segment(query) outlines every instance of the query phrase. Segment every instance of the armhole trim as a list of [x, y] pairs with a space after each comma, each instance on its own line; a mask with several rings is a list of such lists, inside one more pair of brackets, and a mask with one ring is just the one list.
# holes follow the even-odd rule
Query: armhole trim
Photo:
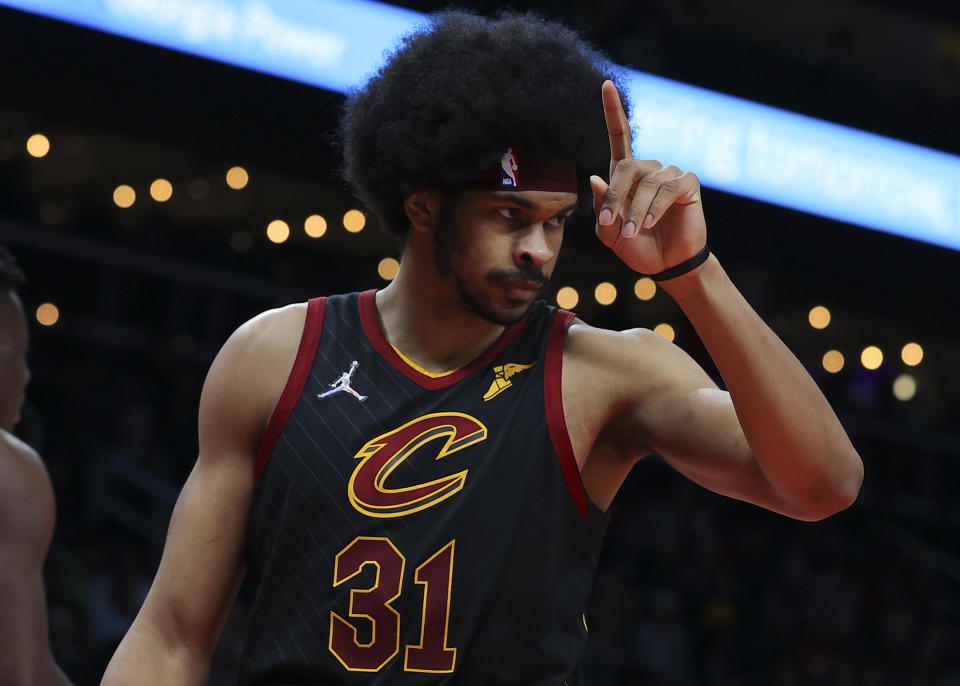
[[571, 499], [585, 521], [589, 521], [588, 499], [578, 468], [569, 436], [564, 414], [562, 396], [562, 372], [563, 354], [566, 332], [575, 313], [559, 309], [554, 316], [548, 337], [544, 375], [544, 391], [545, 411], [549, 435]]
[[315, 357], [323, 326], [325, 298], [320, 297], [308, 300], [308, 307], [299, 347], [293, 366], [282, 393], [268, 423], [255, 458], [254, 469], [254, 483], [258, 481], [270, 458], [283, 430], [297, 403], [303, 390]]

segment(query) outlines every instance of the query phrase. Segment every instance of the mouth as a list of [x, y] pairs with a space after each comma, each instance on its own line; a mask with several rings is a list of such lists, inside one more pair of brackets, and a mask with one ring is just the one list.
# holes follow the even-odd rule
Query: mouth
[[511, 278], [505, 278], [500, 280], [500, 284], [509, 299], [513, 300], [524, 301], [533, 299], [539, 294], [543, 287], [542, 283], [525, 279]]

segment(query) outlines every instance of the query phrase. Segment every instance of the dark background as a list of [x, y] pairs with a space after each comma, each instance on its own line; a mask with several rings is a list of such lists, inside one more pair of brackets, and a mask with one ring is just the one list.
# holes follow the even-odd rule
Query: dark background
[[[354, 236], [338, 225], [338, 216], [356, 204], [340, 179], [333, 133], [341, 95], [0, 8], [0, 238], [18, 257], [29, 278], [22, 295], [29, 316], [41, 302], [56, 302], [62, 315], [54, 327], [32, 325], [34, 377], [19, 434], [44, 454], [60, 508], [46, 570], [54, 652], [77, 684], [96, 683], [152, 581], [173, 501], [196, 456], [195, 412], [206, 367], [235, 326], [266, 308], [315, 295], [382, 286], [376, 264], [394, 248], [372, 225]], [[703, 193], [712, 247], [749, 300], [809, 368], [839, 413], [866, 465], [866, 480], [857, 505], [824, 523], [804, 524], [707, 493], [650, 459], [639, 465], [618, 497], [594, 594], [587, 671], [593, 685], [871, 684], [947, 686], [960, 683], [960, 477], [960, 367], [958, 360], [960, 253], [708, 190]], [[884, 0], [793, 3], [602, 0], [581, 4], [519, 3], [574, 26], [619, 64], [946, 151], [960, 154], [960, 7], [954, 2]], [[578, 313], [593, 324], [617, 328], [672, 323], [680, 344], [716, 375], [689, 325], [664, 293], [645, 303], [630, 295], [635, 278], [597, 243], [589, 225], [570, 229], [554, 282], [580, 290]], [[219, 648], [211, 683], [228, 683], [244, 616], [240, 604]], [[918, 393], [906, 403], [891, 396], [892, 380], [907, 370], [917, 379]], [[267, 242], [264, 227], [274, 218], [284, 218], [295, 232], [282, 246]], [[621, 295], [613, 306], [601, 307], [588, 296], [602, 279], [615, 283]], [[40, 160], [26, 155], [25, 140], [38, 130], [52, 139], [51, 153]], [[317, 211], [331, 224], [323, 239], [309, 240], [297, 227]], [[899, 348], [910, 340], [924, 345], [923, 364], [909, 370], [899, 361]], [[163, 205], [150, 200], [146, 188], [158, 176], [172, 181], [175, 196]], [[822, 371], [819, 358], [829, 347], [843, 351], [848, 365], [835, 376]], [[226, 187], [222, 175], [236, 163], [250, 171], [251, 183], [239, 192]], [[112, 204], [111, 193], [122, 182], [136, 187], [139, 200], [125, 211]], [[856, 362], [869, 343], [884, 349], [884, 365], [870, 373]], [[816, 332], [806, 321], [813, 305], [828, 305], [834, 317], [829, 328]], [[485, 14], [498, 8], [493, 1], [467, 4]], [[421, 12], [441, 8], [436, 2], [407, 2]]]

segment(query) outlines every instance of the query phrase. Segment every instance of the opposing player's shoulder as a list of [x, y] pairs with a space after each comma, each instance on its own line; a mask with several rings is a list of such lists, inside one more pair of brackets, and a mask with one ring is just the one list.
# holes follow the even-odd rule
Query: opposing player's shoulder
[[13, 434], [0, 429], [0, 456], [7, 458], [14, 459], [21, 463], [35, 465], [42, 468], [42, 462], [36, 451], [26, 443], [18, 438]]
[[41, 564], [52, 531], [55, 514], [52, 488], [47, 471], [40, 457], [34, 449], [10, 433], [0, 429], [0, 543], [1, 553], [9, 553], [16, 548], [19, 562]]

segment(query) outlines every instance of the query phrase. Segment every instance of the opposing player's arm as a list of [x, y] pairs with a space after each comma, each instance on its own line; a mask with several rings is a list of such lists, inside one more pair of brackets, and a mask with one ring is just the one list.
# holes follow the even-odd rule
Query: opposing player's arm
[[55, 515], [52, 489], [41, 459], [30, 447], [12, 435], [0, 430], [0, 609], [0, 682], [13, 685], [68, 686], [70, 682], [56, 665], [50, 650], [48, 635], [47, 609], [42, 574], [42, 568], [51, 537]]
[[265, 427], [293, 365], [307, 308], [300, 305], [267, 312], [241, 326], [227, 341], [210, 368], [201, 396], [199, 415], [199, 456], [174, 509], [160, 566], [145, 603], [111, 661], [102, 682], [106, 686], [148, 683], [162, 685], [187, 686], [206, 683], [211, 654], [231, 607], [243, 574], [242, 550], [253, 483], [253, 461]]
[[802, 365], [750, 307], [727, 278], [715, 257], [694, 273], [665, 283], [694, 325], [730, 391], [719, 390], [700, 366], [678, 347], [646, 329], [612, 333], [580, 325], [571, 328], [568, 350], [581, 358], [586, 354], [608, 386], [610, 415], [606, 423], [607, 444], [617, 446], [616, 458], [629, 463], [654, 452], [687, 477], [711, 490], [800, 519], [819, 520], [852, 504], [862, 482], [862, 463], [829, 404]]

